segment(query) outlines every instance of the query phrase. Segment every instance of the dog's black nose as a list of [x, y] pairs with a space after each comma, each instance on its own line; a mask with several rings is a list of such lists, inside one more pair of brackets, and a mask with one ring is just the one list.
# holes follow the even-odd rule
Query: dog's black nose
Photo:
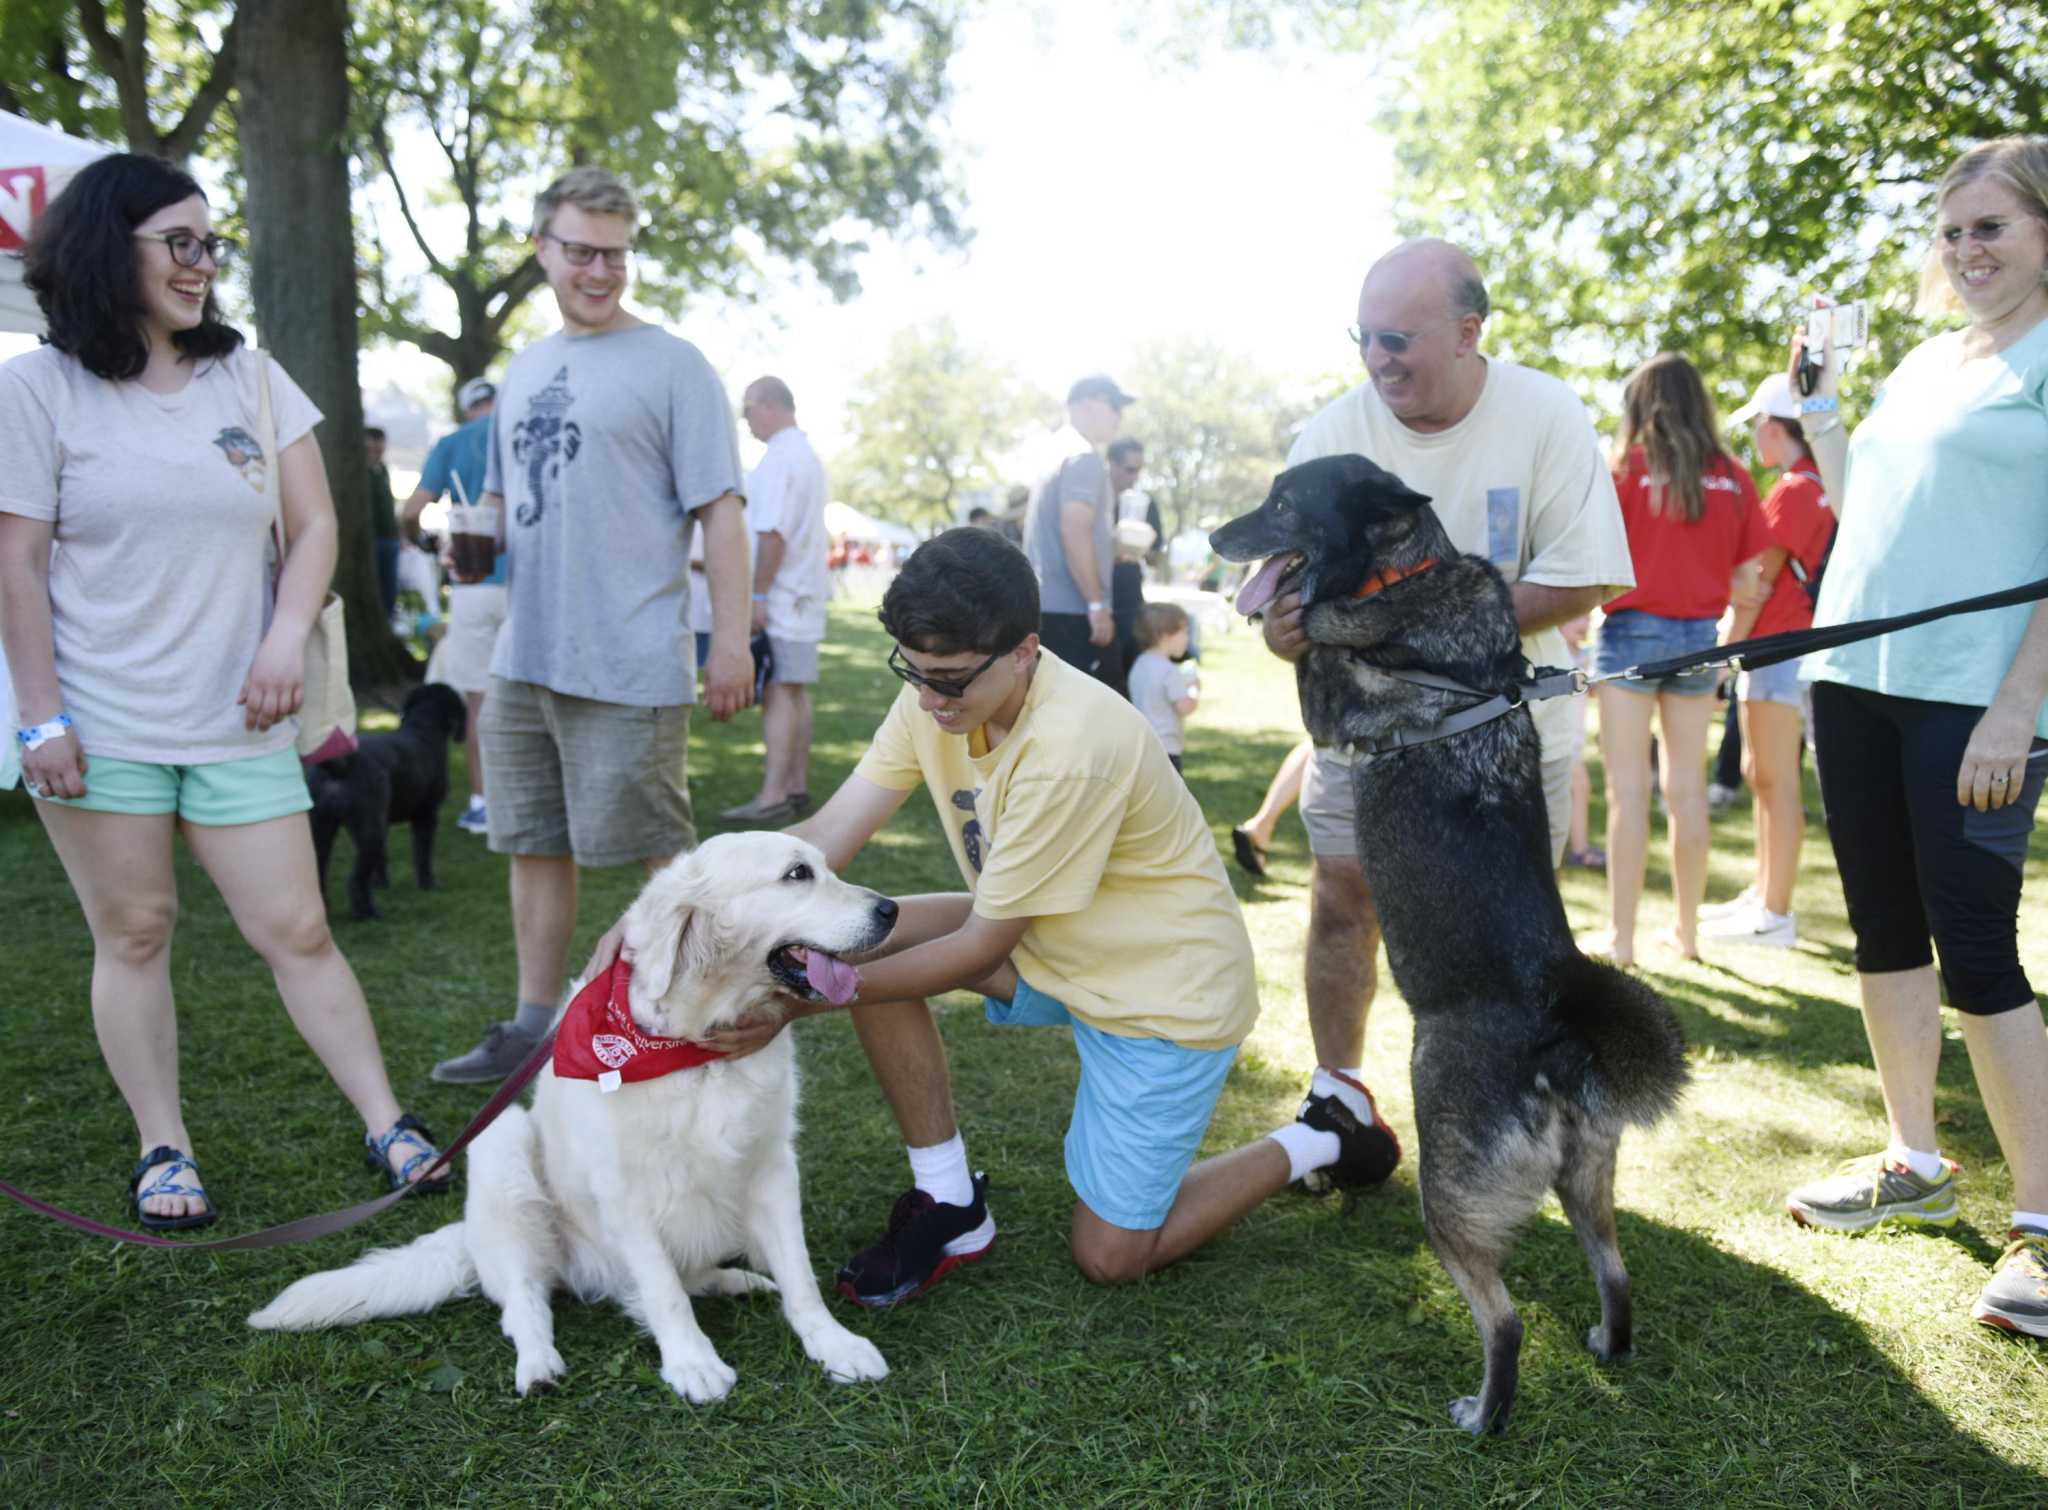
[[883, 923], [893, 925], [898, 916], [900, 910], [898, 904], [894, 900], [884, 897], [877, 900], [874, 910], [878, 919]]

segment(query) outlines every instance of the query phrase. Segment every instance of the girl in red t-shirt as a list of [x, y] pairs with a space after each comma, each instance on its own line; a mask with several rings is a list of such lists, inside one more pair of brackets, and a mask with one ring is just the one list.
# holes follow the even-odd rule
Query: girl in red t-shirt
[[[1801, 774], [1805, 713], [1797, 660], [1743, 674], [1738, 689], [1745, 775], [1754, 793], [1757, 864], [1753, 882], [1733, 900], [1703, 908], [1701, 930], [1706, 936], [1781, 947], [1797, 943], [1792, 898], [1804, 828]], [[1798, 417], [1798, 401], [1783, 371], [1765, 379], [1748, 405], [1733, 418], [1748, 421], [1758, 462], [1781, 473], [1761, 507], [1772, 541], [1758, 560], [1759, 591], [1738, 602], [1729, 641], [1810, 628], [1815, 610], [1811, 591], [1833, 539], [1835, 521]]]
[[[1720, 443], [1711, 400], [1695, 368], [1677, 353], [1662, 353], [1632, 372], [1624, 389], [1624, 422], [1614, 450], [1613, 471], [1636, 574], [1636, 588], [1606, 607], [1593, 663], [1597, 675], [1713, 647], [1737, 570], [1769, 547], [1753, 481]], [[1705, 670], [1647, 681], [1605, 682], [1597, 690], [1608, 803], [1607, 852], [1611, 931], [1588, 947], [1623, 964], [1633, 963], [1635, 927], [1648, 850], [1653, 714], [1663, 742], [1662, 783], [1668, 811], [1676, 921], [1661, 941], [1683, 958], [1696, 957], [1697, 916], [1705, 885], [1710, 838], [1703, 757], [1719, 673]]]

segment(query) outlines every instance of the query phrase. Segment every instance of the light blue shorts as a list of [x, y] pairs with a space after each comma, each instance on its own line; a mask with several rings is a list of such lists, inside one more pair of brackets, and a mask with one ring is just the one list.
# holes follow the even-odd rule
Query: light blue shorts
[[159, 764], [89, 756], [85, 773], [86, 796], [76, 799], [40, 798], [57, 805], [99, 812], [133, 815], [176, 815], [187, 822], [207, 827], [253, 824], [308, 811], [312, 805], [300, 759], [292, 745], [266, 754], [198, 765]]
[[1082, 1067], [1065, 1144], [1066, 1171], [1077, 1196], [1102, 1220], [1128, 1230], [1147, 1231], [1162, 1226], [1199, 1147], [1238, 1049], [1196, 1050], [1162, 1039], [1113, 1036], [1078, 1020], [1059, 1002], [1020, 980], [1012, 1002], [983, 998], [987, 1020], [998, 1026], [1069, 1026]]

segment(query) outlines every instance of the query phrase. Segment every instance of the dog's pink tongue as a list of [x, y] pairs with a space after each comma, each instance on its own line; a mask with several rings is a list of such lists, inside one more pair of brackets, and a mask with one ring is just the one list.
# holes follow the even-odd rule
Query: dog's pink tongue
[[1235, 601], [1236, 611], [1246, 616], [1258, 613], [1277, 595], [1280, 580], [1292, 558], [1289, 554], [1283, 553], [1269, 558], [1243, 585]]
[[855, 995], [857, 988], [857, 972], [853, 967], [840, 960], [816, 950], [804, 950], [806, 973], [809, 984], [834, 1005], [843, 1005]]

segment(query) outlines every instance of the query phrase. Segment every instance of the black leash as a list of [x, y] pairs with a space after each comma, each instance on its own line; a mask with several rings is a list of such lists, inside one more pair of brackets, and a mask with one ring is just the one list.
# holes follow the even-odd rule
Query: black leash
[[1781, 633], [1642, 664], [1594, 678], [1577, 669], [1538, 668], [1504, 692], [1494, 693], [1427, 671], [1376, 667], [1385, 675], [1410, 684], [1468, 695], [1481, 700], [1425, 730], [1397, 732], [1377, 739], [1352, 741], [1351, 748], [1362, 755], [1377, 755], [1446, 738], [1492, 721], [1525, 704], [1558, 696], [1576, 695], [1605, 682], [1651, 680], [1725, 664], [1752, 671], [1819, 651], [1896, 632], [1944, 618], [2048, 599], [2048, 577], [2020, 586], [1903, 615]]

